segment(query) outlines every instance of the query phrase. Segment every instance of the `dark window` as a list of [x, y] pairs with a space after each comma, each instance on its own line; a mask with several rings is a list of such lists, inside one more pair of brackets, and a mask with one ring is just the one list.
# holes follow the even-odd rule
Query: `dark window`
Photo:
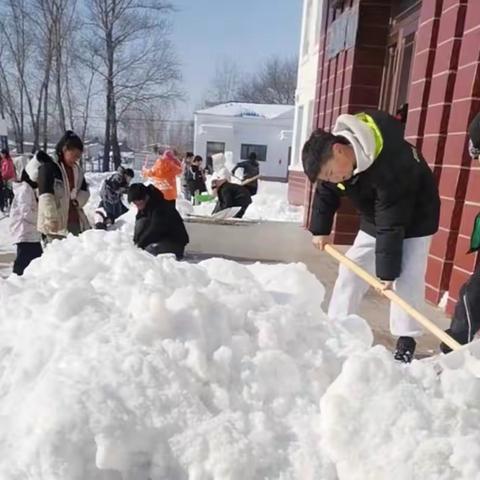
[[388, 37], [387, 50], [387, 54], [384, 68], [381, 93], [379, 107], [395, 115], [408, 101], [411, 73], [415, 48], [415, 35], [419, 21], [421, 1], [406, 0], [401, 2], [404, 11], [399, 15], [391, 19], [391, 25]]
[[256, 154], [258, 161], [266, 161], [267, 157], [267, 146], [265, 145], [245, 144], [241, 144], [241, 160], [247, 160], [252, 152]]
[[215, 154], [220, 153], [225, 153], [225, 143], [223, 142], [207, 142], [206, 151], [206, 158], [210, 157]]

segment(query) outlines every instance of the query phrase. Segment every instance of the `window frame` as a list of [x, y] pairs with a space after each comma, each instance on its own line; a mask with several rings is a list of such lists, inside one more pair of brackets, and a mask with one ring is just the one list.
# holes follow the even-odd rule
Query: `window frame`
[[[257, 161], [262, 162], [266, 162], [268, 153], [268, 145], [256, 144], [246, 143], [242, 143], [240, 149], [240, 158], [243, 162], [243, 160], [248, 160], [250, 153], [255, 152], [257, 156]], [[258, 153], [258, 148], [264, 149], [263, 159], [261, 154]], [[244, 149], [246, 150], [246, 154], [244, 154]]]

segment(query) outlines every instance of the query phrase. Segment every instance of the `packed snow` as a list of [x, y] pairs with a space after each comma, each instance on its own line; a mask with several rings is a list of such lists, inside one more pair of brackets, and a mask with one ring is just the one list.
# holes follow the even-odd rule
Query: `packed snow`
[[[319, 306], [324, 289], [303, 265], [247, 266], [215, 258], [195, 265], [176, 261], [170, 256], [154, 257], [132, 246], [130, 237], [122, 232], [93, 231], [50, 245], [41, 259], [34, 261], [24, 276], [0, 280], [0, 303], [3, 315], [0, 324], [0, 422], [0, 478], [30, 479], [180, 479], [335, 478], [334, 467], [319, 446], [319, 401], [349, 355], [365, 350], [372, 343], [372, 334], [364, 321], [356, 318], [346, 323], [330, 323]], [[104, 477], [104, 471], [120, 472], [122, 477]]]
[[244, 265], [216, 258], [196, 264], [178, 262], [171, 256], [153, 257], [131, 245], [131, 236], [121, 231], [93, 231], [49, 245], [43, 257], [34, 261], [24, 276], [0, 280], [0, 479], [117, 480], [203, 479], [359, 480], [403, 478], [423, 480], [471, 480], [479, 477], [480, 453], [480, 380], [464, 369], [438, 372], [433, 363], [415, 361], [409, 366], [399, 365], [382, 346], [371, 347], [374, 336], [365, 321], [355, 315], [342, 321], [328, 319], [321, 307], [325, 289], [303, 265]]

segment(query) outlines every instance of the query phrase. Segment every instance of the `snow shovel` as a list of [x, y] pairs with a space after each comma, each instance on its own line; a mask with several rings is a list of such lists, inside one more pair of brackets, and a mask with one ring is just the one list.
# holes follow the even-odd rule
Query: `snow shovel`
[[382, 283], [353, 261], [341, 253], [332, 246], [327, 244], [324, 249], [329, 255], [348, 268], [391, 301], [398, 305], [439, 340], [443, 342], [451, 348], [452, 352], [445, 355], [443, 354], [438, 357], [442, 366], [449, 369], [456, 369], [465, 367], [477, 377], [480, 377], [480, 340], [475, 340], [463, 346], [434, 323], [413, 307], [392, 290], [382, 290]]
[[242, 181], [241, 185], [244, 186], [249, 184], [255, 181], [260, 179], [261, 176], [260, 175], [256, 175], [256, 176], [249, 178], [243, 181]]

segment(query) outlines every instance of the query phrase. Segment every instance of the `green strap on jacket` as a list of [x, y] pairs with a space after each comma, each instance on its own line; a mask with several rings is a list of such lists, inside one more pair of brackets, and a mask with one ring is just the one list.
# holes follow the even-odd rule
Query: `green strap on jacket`
[[472, 233], [470, 241], [470, 248], [468, 253], [472, 253], [475, 252], [480, 249], [480, 214], [478, 214], [475, 219]]
[[375, 159], [378, 157], [383, 149], [384, 143], [382, 134], [379, 128], [371, 116], [365, 113], [359, 113], [354, 115], [364, 123], [371, 129], [374, 136], [375, 144], [375, 154], [374, 152]]

